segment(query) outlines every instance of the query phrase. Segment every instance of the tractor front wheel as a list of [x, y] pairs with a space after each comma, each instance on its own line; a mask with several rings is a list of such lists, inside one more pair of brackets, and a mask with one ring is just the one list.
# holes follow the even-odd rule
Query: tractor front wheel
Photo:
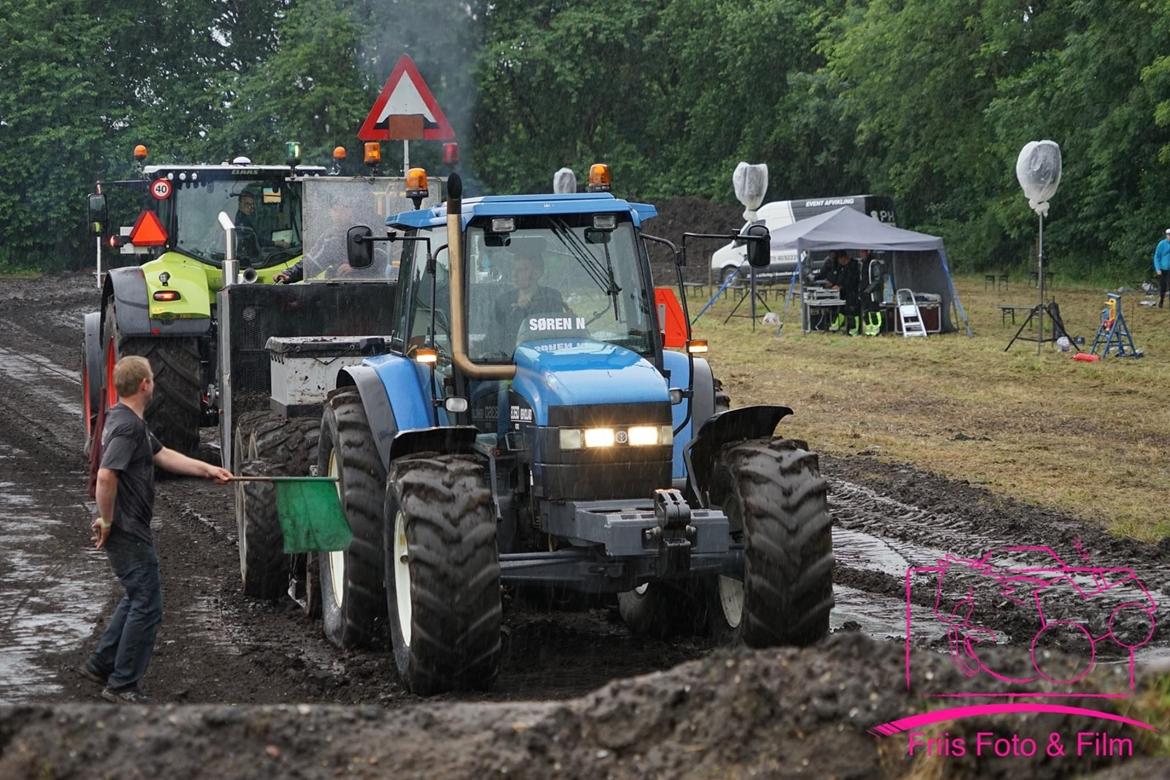
[[318, 451], [318, 475], [336, 477], [340, 500], [354, 538], [347, 550], [319, 553], [320, 591], [324, 632], [329, 641], [340, 647], [369, 646], [379, 639], [386, 615], [386, 601], [383, 582], [382, 517], [385, 474], [359, 393], [355, 387], [335, 392], [327, 399], [321, 424]]
[[710, 612], [719, 632], [734, 634], [751, 647], [811, 644], [828, 634], [830, 612], [833, 605], [832, 574], [834, 564], [826, 481], [820, 476], [817, 455], [807, 451], [805, 443], [779, 439], [757, 439], [724, 446], [712, 474], [711, 498], [727, 514], [734, 535], [743, 537], [745, 565], [743, 581], [725, 577], [717, 577], [709, 594]]
[[[274, 485], [269, 481], [243, 481], [235, 483], [237, 538], [242, 582], [245, 595], [263, 600], [276, 600], [285, 594], [289, 580], [289, 557], [283, 553], [283, 536], [277, 513]], [[276, 469], [263, 460], [244, 459], [236, 464], [236, 473], [242, 476], [274, 477]]]
[[394, 656], [399, 675], [410, 690], [423, 696], [450, 690], [480, 690], [489, 688], [497, 676], [501, 651], [501, 589], [493, 502], [481, 463], [469, 455], [425, 455], [406, 457], [392, 464], [386, 486], [384, 513], [386, 533], [384, 543], [387, 599]]

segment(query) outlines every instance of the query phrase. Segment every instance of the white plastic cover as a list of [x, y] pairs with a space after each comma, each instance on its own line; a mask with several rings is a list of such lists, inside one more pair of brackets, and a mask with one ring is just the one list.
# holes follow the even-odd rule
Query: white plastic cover
[[1047, 216], [1049, 205], [1048, 201], [1055, 195], [1059, 185], [1061, 174], [1061, 154], [1059, 145], [1051, 140], [1031, 141], [1020, 150], [1016, 165], [1016, 175], [1031, 208], [1039, 215]]
[[750, 164], [740, 161], [733, 172], [733, 185], [737, 199], [745, 206], [744, 219], [749, 223], [757, 220], [756, 211], [762, 203], [767, 190], [768, 179], [767, 164]]
[[553, 179], [553, 192], [558, 194], [571, 193], [577, 192], [577, 180], [573, 171], [566, 167], [564, 167], [555, 172]]

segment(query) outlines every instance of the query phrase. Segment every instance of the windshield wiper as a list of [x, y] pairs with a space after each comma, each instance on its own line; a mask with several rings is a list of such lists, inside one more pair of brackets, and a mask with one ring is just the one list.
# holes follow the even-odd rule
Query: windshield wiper
[[553, 219], [552, 231], [561, 241], [600, 289], [613, 298], [616, 317], [617, 313], [617, 297], [622, 289], [616, 285], [608, 252], [606, 248], [606, 262], [604, 266], [593, 257], [591, 253], [581, 240], [562, 219]]

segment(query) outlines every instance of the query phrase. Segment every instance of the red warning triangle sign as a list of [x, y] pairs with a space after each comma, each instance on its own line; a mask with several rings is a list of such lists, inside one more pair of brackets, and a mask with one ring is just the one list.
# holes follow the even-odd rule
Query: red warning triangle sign
[[155, 212], [150, 210], [144, 210], [140, 215], [132, 228], [129, 238], [130, 243], [137, 247], [145, 247], [164, 246], [167, 241], [168, 235]]
[[359, 131], [358, 138], [364, 141], [399, 140], [451, 140], [455, 138], [454, 131], [409, 55], [403, 55], [397, 62]]

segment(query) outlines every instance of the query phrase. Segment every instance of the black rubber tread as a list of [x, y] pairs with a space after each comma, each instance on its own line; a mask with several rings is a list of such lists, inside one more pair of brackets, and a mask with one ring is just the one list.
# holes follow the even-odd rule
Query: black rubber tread
[[279, 474], [285, 476], [305, 476], [310, 474], [311, 468], [317, 466], [321, 417], [299, 417], [287, 418], [268, 411], [251, 411], [240, 415], [234, 426], [236, 430], [235, 438], [245, 458], [266, 460], [280, 470]]
[[[277, 514], [274, 486], [271, 482], [247, 481], [236, 483], [236, 514], [241, 577], [245, 595], [258, 599], [275, 600], [285, 595], [289, 581], [289, 557], [283, 553], [283, 537]], [[236, 473], [242, 476], [274, 476], [275, 469], [266, 461], [245, 459], [236, 466]]]
[[[502, 607], [494, 509], [482, 462], [472, 456], [456, 454], [425, 454], [402, 458], [391, 465], [386, 492], [385, 513], [386, 588], [396, 666], [405, 685], [418, 695], [429, 695], [450, 690], [486, 690], [498, 676], [501, 648]], [[405, 518], [411, 582], [411, 645], [405, 646], [397, 615], [393, 560], [394, 520], [400, 508]]]
[[745, 546], [744, 611], [740, 632], [743, 642], [752, 647], [811, 644], [829, 633], [829, 615], [833, 605], [832, 576], [834, 563], [826, 481], [820, 476], [817, 456], [803, 442], [781, 439], [757, 439], [724, 446], [712, 475], [712, 499], [727, 513], [734, 532], [741, 530]]
[[199, 430], [202, 417], [201, 401], [203, 390], [203, 373], [197, 338], [183, 338], [122, 337], [118, 330], [115, 308], [111, 302], [106, 308], [103, 327], [103, 340], [106, 345], [112, 340], [116, 346], [118, 358], [128, 355], [139, 355], [148, 358], [154, 374], [155, 387], [152, 399], [145, 411], [145, 418], [149, 428], [163, 445], [189, 455], [195, 452], [199, 444]]
[[[345, 554], [345, 578], [342, 604], [335, 604], [331, 588], [321, 586], [324, 634], [335, 645], [348, 648], [370, 646], [383, 641], [387, 613], [383, 577], [383, 542], [382, 517], [385, 474], [357, 388], [348, 388], [334, 393], [327, 399], [321, 425], [318, 452], [318, 475], [329, 475], [329, 457], [336, 445], [342, 504], [354, 538]], [[320, 553], [320, 579], [323, 583], [329, 576], [329, 553]]]
[[[97, 418], [97, 406], [100, 402], [103, 382], [103, 378], [90, 376], [85, 347], [83, 343], [81, 359], [82, 385], [82, 430], [85, 440], [83, 449], [84, 455], [88, 458], [91, 454], [95, 437]], [[94, 389], [93, 385], [94, 381], [98, 381], [97, 398], [94, 398]], [[89, 393], [86, 392], [87, 379], [89, 386]]]

